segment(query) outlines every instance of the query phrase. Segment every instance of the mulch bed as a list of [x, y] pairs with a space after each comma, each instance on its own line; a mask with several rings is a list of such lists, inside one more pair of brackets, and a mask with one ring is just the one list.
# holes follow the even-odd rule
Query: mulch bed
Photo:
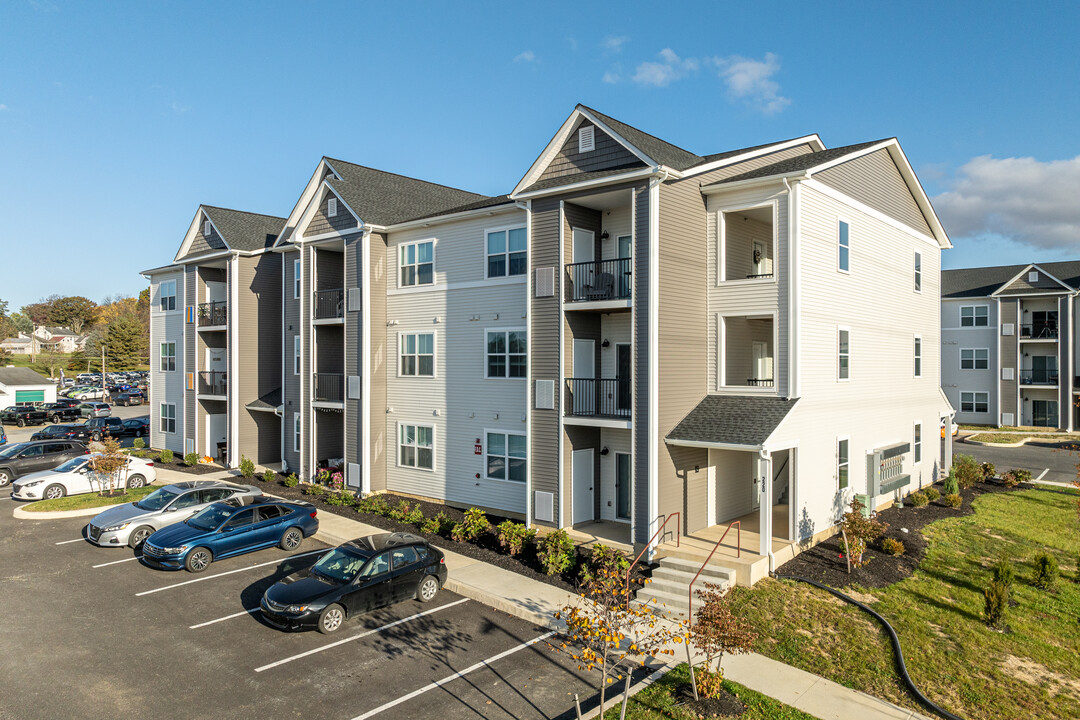
[[719, 697], [694, 699], [693, 688], [689, 682], [678, 687], [674, 693], [674, 697], [679, 707], [692, 713], [694, 717], [734, 717], [742, 715], [747, 707], [734, 695], [725, 690], [721, 689]]
[[189, 466], [183, 461], [182, 457], [175, 455], [173, 461], [169, 463], [165, 463], [160, 460], [158, 456], [158, 451], [152, 450], [143, 450], [132, 453], [141, 458], [153, 461], [155, 467], [160, 467], [195, 475], [203, 475], [220, 472], [226, 469], [222, 466], [215, 463], [198, 464], [194, 466]]
[[[578, 562], [566, 573], [552, 576], [545, 573], [537, 556], [535, 544], [527, 548], [522, 554], [513, 557], [503, 552], [493, 531], [479, 537], [475, 543], [458, 542], [446, 536], [422, 532], [415, 524], [396, 521], [380, 515], [360, 512], [355, 508], [328, 504], [323, 498], [304, 494], [299, 486], [289, 488], [279, 480], [269, 484], [253, 478], [244, 481], [287, 499], [300, 500], [312, 503], [322, 512], [327, 512], [371, 525], [389, 532], [406, 532], [423, 537], [433, 545], [501, 568], [573, 593], [579, 590], [578, 569], [583, 559], [589, 555], [589, 549], [577, 547]], [[449, 506], [386, 493], [385, 497], [391, 506], [396, 506], [401, 499], [413, 505], [419, 504], [426, 518], [435, 517], [440, 511], [456, 522], [462, 522], [465, 511]], [[637, 581], [651, 575], [651, 570], [642, 563], [634, 568], [631, 586], [632, 595], [642, 585]], [[488, 514], [488, 519], [493, 527], [507, 518]]]
[[[1015, 488], [1007, 488], [1002, 483], [977, 483], [974, 487], [960, 490], [963, 501], [961, 508], [954, 509], [945, 505], [942, 498], [918, 509], [907, 502], [903, 508], [894, 506], [878, 513], [877, 518], [890, 526], [885, 534], [872, 543], [865, 554], [872, 561], [860, 568], [853, 568], [848, 574], [842, 536], [838, 534], [803, 552], [777, 569], [777, 575], [792, 575], [814, 580], [836, 588], [857, 585], [868, 588], [884, 587], [911, 576], [924, 557], [928, 543], [921, 531], [926, 525], [944, 518], [965, 516], [973, 513], [971, 502], [980, 495], [1033, 488], [1031, 484], [1022, 484]], [[905, 550], [901, 556], [891, 556], [881, 551], [881, 542], [888, 537], [904, 542]], [[939, 482], [934, 485], [940, 491], [943, 484]]]

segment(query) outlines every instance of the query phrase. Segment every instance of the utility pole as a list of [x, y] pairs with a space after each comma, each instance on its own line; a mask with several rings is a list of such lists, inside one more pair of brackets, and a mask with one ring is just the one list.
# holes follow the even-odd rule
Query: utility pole
[[105, 400], [105, 353], [106, 347], [102, 344], [101, 351], [101, 384], [102, 394], [101, 401], [104, 402]]

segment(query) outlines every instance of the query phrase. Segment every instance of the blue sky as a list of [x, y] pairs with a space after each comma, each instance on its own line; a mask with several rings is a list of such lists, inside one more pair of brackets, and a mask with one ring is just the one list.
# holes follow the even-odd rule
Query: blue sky
[[4, 265], [0, 293], [15, 308], [54, 292], [92, 297], [136, 292], [146, 285], [137, 271], [170, 262], [200, 202], [286, 216], [322, 154], [491, 195], [511, 189], [579, 101], [701, 155], [816, 132], [829, 147], [897, 135], [957, 246], [944, 255], [946, 268], [1080, 257], [1080, 150], [1077, 139], [1080, 5], [955, 3], [533, 3], [65, 2], [61, 0], [1, 0], [0, 8], [0, 208], [9, 225], [0, 243]]

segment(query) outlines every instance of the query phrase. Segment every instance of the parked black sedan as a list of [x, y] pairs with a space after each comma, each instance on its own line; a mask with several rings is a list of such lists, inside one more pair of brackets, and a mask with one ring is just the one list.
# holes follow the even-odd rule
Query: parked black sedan
[[150, 425], [149, 416], [140, 417], [124, 420], [122, 424], [123, 429], [116, 433], [120, 436], [132, 436], [137, 438], [148, 435], [150, 430]]
[[90, 435], [85, 430], [84, 424], [59, 424], [47, 426], [33, 433], [30, 438], [33, 441], [39, 440], [60, 439], [73, 439], [77, 440], [88, 439]]
[[330, 551], [319, 559], [310, 569], [293, 574], [276, 583], [265, 592], [261, 604], [262, 617], [271, 625], [284, 630], [317, 629], [323, 633], [331, 633], [340, 629], [348, 617], [412, 598], [425, 602], [432, 600], [447, 580], [447, 572], [443, 553], [419, 536], [406, 533], [384, 533], [353, 540]]

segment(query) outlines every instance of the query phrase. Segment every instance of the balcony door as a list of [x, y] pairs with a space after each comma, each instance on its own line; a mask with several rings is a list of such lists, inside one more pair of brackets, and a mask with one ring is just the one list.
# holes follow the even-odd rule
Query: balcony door
[[620, 415], [630, 415], [632, 398], [631, 381], [632, 371], [631, 366], [632, 360], [631, 345], [627, 343], [620, 343], [615, 346], [617, 355], [616, 362], [617, 400], [617, 409]]
[[224, 302], [227, 298], [227, 282], [208, 281], [206, 284], [206, 292], [207, 302]]
[[1033, 356], [1031, 360], [1032, 362], [1032, 382], [1035, 384], [1051, 384], [1057, 382], [1057, 360], [1056, 356]]
[[619, 293], [618, 297], [623, 298], [631, 298], [632, 269], [632, 235], [618, 236], [618, 245], [619, 271], [617, 280]]
[[578, 415], [596, 415], [595, 367], [595, 341], [591, 339], [583, 340], [576, 338], [573, 342], [573, 414]]
[[615, 453], [615, 473], [616, 519], [627, 521], [631, 520], [631, 455], [627, 453]]
[[754, 386], [767, 386], [771, 385], [773, 369], [773, 360], [768, 351], [768, 346], [766, 342], [760, 341], [752, 341], [752, 366], [754, 375], [753, 380], [750, 384]]
[[1038, 427], [1058, 427], [1058, 404], [1056, 401], [1034, 400], [1032, 403], [1032, 425]]

